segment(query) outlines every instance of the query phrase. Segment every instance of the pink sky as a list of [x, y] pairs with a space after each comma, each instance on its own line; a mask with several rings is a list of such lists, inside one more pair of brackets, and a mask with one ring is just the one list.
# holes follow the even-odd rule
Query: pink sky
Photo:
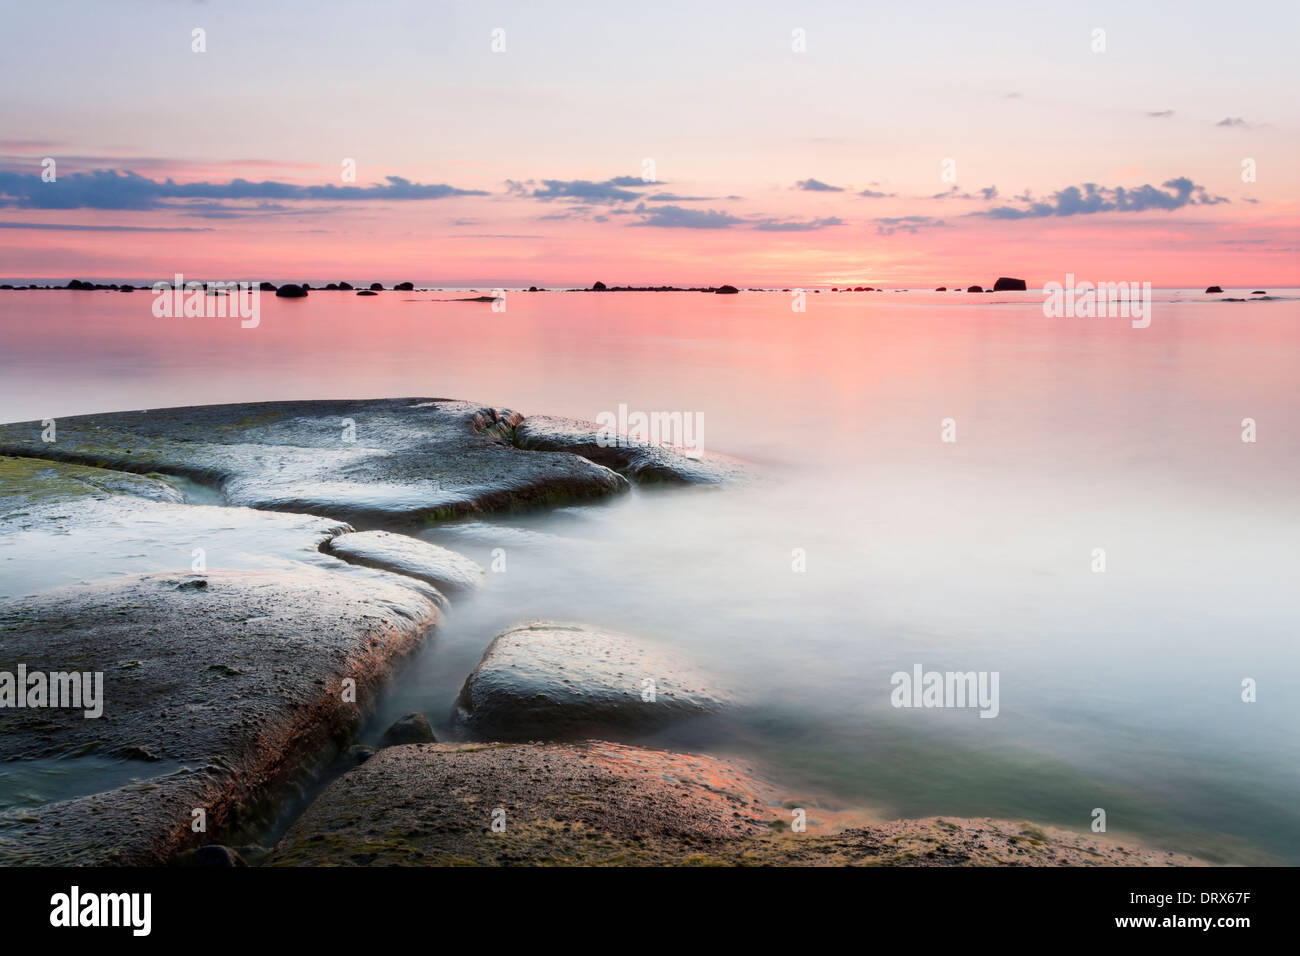
[[[141, 3], [138, 16], [72, 0], [54, 0], [65, 28], [50, 36], [39, 10], [13, 10], [12, 34], [41, 31], [47, 42], [13, 51], [0, 104], [0, 278], [143, 279], [171, 276], [468, 285], [708, 284], [937, 286], [1019, 276], [1036, 286], [1054, 280], [1148, 281], [1158, 286], [1300, 286], [1300, 123], [1296, 115], [1297, 62], [1289, 46], [1299, 22], [1294, 4], [1266, 2], [1253, 18], [1225, 18], [1210, 0], [1187, 2], [1175, 22], [1139, 5], [1098, 2], [1085, 19], [1011, 0], [990, 11], [940, 1], [929, 21], [829, 2], [800, 8], [759, 0], [737, 11], [670, 2], [615, 12], [578, 0], [542, 9], [516, 2], [442, 6], [386, 0], [367, 18], [342, 7]], [[321, 194], [326, 186], [367, 190], [360, 197]], [[56, 181], [41, 181], [44, 160], [56, 162]], [[356, 181], [342, 179], [343, 160], [356, 160]], [[192, 50], [193, 30], [204, 30], [205, 50]], [[505, 50], [492, 50], [493, 31], [504, 30]], [[658, 182], [642, 182], [647, 158]]]

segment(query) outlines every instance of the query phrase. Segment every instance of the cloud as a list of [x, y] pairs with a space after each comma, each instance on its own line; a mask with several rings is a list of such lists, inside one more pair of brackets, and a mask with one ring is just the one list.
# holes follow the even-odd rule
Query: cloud
[[[60, 175], [55, 182], [43, 182], [39, 173], [0, 172], [0, 206], [41, 209], [65, 209], [88, 208], [126, 210], [147, 210], [163, 208], [185, 208], [185, 200], [237, 201], [246, 200], [281, 201], [318, 200], [345, 201], [441, 199], [451, 196], [488, 195], [484, 191], [460, 189], [444, 184], [419, 184], [397, 176], [386, 176], [385, 182], [364, 186], [312, 185], [306, 186], [268, 180], [259, 182], [236, 178], [226, 183], [201, 182], [177, 183], [171, 179], [155, 180], [128, 170], [101, 169], [89, 172]], [[239, 214], [249, 210], [210, 204], [199, 204], [197, 215]]]
[[900, 217], [883, 217], [872, 220], [877, 226], [877, 233], [881, 235], [891, 235], [900, 230], [915, 234], [922, 228], [946, 227], [947, 223], [942, 220], [926, 216], [909, 215]]
[[897, 193], [886, 193], [869, 189], [865, 189], [856, 194], [862, 197], [869, 198], [891, 198], [896, 197]]
[[714, 229], [724, 229], [743, 224], [745, 220], [719, 210], [697, 210], [674, 205], [659, 206], [651, 208], [641, 204], [636, 211], [644, 216], [640, 221], [630, 224], [636, 226], [671, 228]]
[[842, 187], [833, 186], [813, 178], [797, 181], [795, 188], [801, 190], [808, 191], [831, 192], [840, 192], [844, 191]]
[[[531, 196], [542, 201], [567, 200], [588, 204], [599, 203], [624, 202], [642, 199], [641, 195], [630, 190], [634, 188], [644, 188], [661, 185], [629, 176], [619, 176], [600, 182], [585, 180], [541, 180], [542, 187], [531, 190]], [[511, 183], [512, 187], [520, 185]]]
[[959, 187], [954, 185], [947, 191], [931, 195], [930, 199], [940, 200], [945, 199], [978, 200], [990, 201], [998, 197], [998, 191], [996, 186], [983, 187], [978, 190], [978, 195], [973, 193], [959, 191]]
[[1252, 125], [1240, 117], [1227, 117], [1215, 124], [1217, 127], [1234, 128], [1250, 128]]
[[998, 219], [1017, 219], [1094, 214], [1104, 212], [1138, 212], [1154, 209], [1170, 211], [1187, 206], [1216, 204], [1230, 202], [1227, 198], [1208, 194], [1204, 188], [1184, 176], [1164, 182], [1161, 190], [1148, 184], [1137, 187], [1103, 187], [1087, 182], [1081, 187], [1071, 186], [1056, 192], [1048, 200], [1035, 200], [1026, 194], [1015, 198], [1024, 207], [1003, 206], [967, 214]]
[[764, 219], [756, 222], [752, 228], [762, 231], [813, 231], [831, 227], [845, 225], [844, 221], [838, 217], [827, 217], [803, 221], [795, 221], [771, 219]]
[[51, 223], [35, 223], [12, 221], [0, 221], [0, 229], [20, 229], [43, 230], [114, 232], [209, 232], [214, 230], [210, 227], [180, 227], [140, 226]]
[[1150, 118], [1169, 118], [1174, 116], [1174, 110], [1170, 109], [1158, 111], [1151, 111], [1146, 113], [1146, 116]]
[[[719, 197], [703, 196], [683, 196], [671, 193], [659, 193], [645, 197], [646, 201], [665, 202], [693, 202], [718, 201]], [[734, 199], [739, 197], [728, 197], [727, 198]]]

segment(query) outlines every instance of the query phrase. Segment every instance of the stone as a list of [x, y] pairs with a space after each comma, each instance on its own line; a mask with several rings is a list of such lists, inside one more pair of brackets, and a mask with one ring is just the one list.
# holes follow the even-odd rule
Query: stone
[[534, 622], [509, 629], [495, 638], [463, 685], [453, 713], [457, 726], [475, 740], [577, 739], [588, 736], [626, 736], [650, 732], [681, 720], [718, 712], [730, 701], [727, 695], [711, 686], [709, 678], [641, 642], [625, 636], [579, 626], [548, 622]]
[[436, 742], [432, 727], [425, 716], [418, 712], [411, 712], [398, 719], [384, 733], [381, 740], [381, 748], [399, 745]]

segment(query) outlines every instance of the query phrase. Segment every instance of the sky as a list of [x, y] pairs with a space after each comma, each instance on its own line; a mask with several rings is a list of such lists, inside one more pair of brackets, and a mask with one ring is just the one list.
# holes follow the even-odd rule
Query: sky
[[1294, 55], [1300, 3], [1266, 0], [1231, 9], [1214, 2], [718, 2], [287, 2], [156, 0], [8, 2], [0, 47], [0, 278], [145, 279], [171, 276], [483, 286], [629, 284], [920, 287], [990, 282], [1000, 274], [1044, 281], [1148, 281], [1157, 286], [1300, 286], [1300, 59]]

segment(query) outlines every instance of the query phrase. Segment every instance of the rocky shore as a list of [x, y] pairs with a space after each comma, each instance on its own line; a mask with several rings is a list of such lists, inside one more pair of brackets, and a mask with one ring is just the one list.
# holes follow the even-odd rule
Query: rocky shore
[[[426, 525], [451, 518], [591, 501], [626, 492], [632, 482], [720, 485], [743, 475], [742, 465], [639, 442], [597, 442], [597, 426], [447, 399], [409, 398], [366, 401], [284, 402], [135, 411], [0, 426], [0, 557], [6, 571], [0, 601], [0, 673], [86, 673], [103, 677], [102, 716], [46, 703], [0, 709], [6, 766], [58, 764], [64, 783], [57, 795], [10, 800], [0, 812], [0, 864], [201, 865], [532, 864], [1184, 864], [1190, 859], [1022, 824], [982, 820], [878, 821], [819, 807], [729, 760], [629, 745], [666, 725], [713, 719], [735, 705], [734, 692], [649, 642], [572, 622], [533, 621], [497, 634], [465, 681], [452, 718], [457, 741], [437, 743], [424, 714], [409, 714], [388, 731], [376, 753], [353, 742], [395, 669], [437, 629], [445, 609], [479, 586], [485, 571], [474, 560], [416, 537]], [[255, 840], [332, 777], [273, 847], [229, 849]]]

